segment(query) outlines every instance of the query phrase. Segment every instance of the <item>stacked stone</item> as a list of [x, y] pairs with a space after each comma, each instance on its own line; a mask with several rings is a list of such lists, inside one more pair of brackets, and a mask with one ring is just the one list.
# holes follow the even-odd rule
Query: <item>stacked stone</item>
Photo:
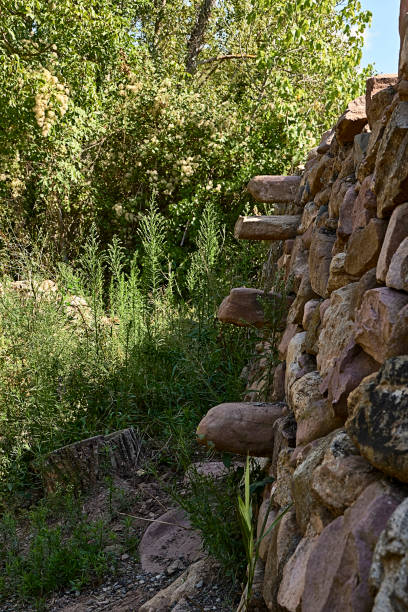
[[[403, 12], [401, 22], [402, 42], [398, 75], [379, 75], [368, 80], [366, 95], [352, 102], [333, 129], [323, 135], [320, 145], [309, 154], [303, 177], [255, 177], [248, 188], [258, 201], [286, 201], [294, 213], [301, 206], [301, 214], [239, 219], [235, 236], [244, 239], [284, 240], [283, 254], [278, 263], [287, 278], [292, 277], [296, 295], [289, 308], [279, 348], [282, 363], [274, 374], [275, 396], [282, 402], [225, 404], [213, 408], [201, 422], [198, 431], [201, 441], [213, 443], [217, 449], [268, 457], [268, 472], [276, 480], [265, 488], [258, 525], [262, 525], [268, 508], [270, 524], [289, 503], [294, 504], [262, 544], [260, 555], [265, 564], [264, 598], [267, 609], [294, 612], [351, 612], [408, 610], [408, 417], [408, 15]], [[256, 290], [233, 290], [220, 308], [219, 319], [234, 323], [265, 325]], [[233, 302], [235, 309], [234, 316], [224, 316]], [[257, 323], [251, 314], [258, 309]]]

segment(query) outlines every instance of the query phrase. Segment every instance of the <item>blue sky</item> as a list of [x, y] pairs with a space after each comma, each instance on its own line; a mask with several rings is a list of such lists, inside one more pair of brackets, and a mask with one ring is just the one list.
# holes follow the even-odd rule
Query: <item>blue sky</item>
[[400, 0], [361, 0], [362, 7], [366, 10], [370, 10], [373, 14], [372, 25], [366, 36], [366, 40], [363, 54], [362, 65], [365, 66], [370, 63], [375, 63], [375, 68], [378, 73], [396, 73], [398, 69], [399, 39], [398, 24]]

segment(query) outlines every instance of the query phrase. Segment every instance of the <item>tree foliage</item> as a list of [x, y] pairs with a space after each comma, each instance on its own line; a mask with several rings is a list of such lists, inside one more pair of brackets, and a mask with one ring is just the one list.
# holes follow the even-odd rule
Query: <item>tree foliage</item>
[[198, 213], [208, 201], [232, 217], [246, 205], [245, 183], [254, 173], [282, 173], [297, 165], [323, 129], [327, 128], [349, 100], [360, 94], [367, 74], [356, 69], [361, 57], [364, 30], [371, 17], [356, 0], [154, 0], [0, 0], [0, 196], [3, 203], [0, 222], [15, 232], [41, 232], [62, 254], [69, 255], [95, 219], [105, 239], [119, 232], [129, 247], [134, 244], [141, 211], [145, 210], [153, 194], [169, 220], [168, 229], [174, 245], [185, 243], [194, 235]]

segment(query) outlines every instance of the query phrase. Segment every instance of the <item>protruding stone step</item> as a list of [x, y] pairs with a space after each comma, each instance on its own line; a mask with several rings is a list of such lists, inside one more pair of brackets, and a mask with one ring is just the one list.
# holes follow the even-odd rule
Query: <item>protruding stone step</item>
[[282, 203], [287, 204], [291, 203], [295, 200], [298, 189], [300, 185], [301, 177], [296, 175], [290, 176], [268, 175], [262, 175], [253, 177], [247, 187], [248, 192], [259, 202], [268, 203]]
[[287, 303], [283, 304], [281, 295], [273, 292], [267, 293], [261, 290], [252, 288], [241, 287], [232, 289], [230, 293], [222, 302], [218, 310], [217, 317], [221, 322], [230, 323], [238, 326], [262, 328], [268, 326], [268, 316], [265, 316], [264, 306], [267, 305], [276, 312], [278, 309], [282, 314], [282, 326], [286, 317], [287, 306], [288, 308], [292, 299], [286, 298]]
[[301, 215], [276, 215], [272, 216], [240, 216], [235, 226], [234, 235], [236, 239], [253, 240], [268, 240], [272, 241], [283, 240], [287, 240], [296, 237], [298, 228], [301, 221]]
[[202, 444], [223, 451], [244, 455], [264, 457], [273, 457], [274, 441], [275, 434], [273, 426], [277, 419], [285, 415], [287, 409], [285, 403], [274, 403], [250, 402], [246, 403], [226, 403], [218, 405], [212, 408], [201, 421], [197, 430], [198, 441]]

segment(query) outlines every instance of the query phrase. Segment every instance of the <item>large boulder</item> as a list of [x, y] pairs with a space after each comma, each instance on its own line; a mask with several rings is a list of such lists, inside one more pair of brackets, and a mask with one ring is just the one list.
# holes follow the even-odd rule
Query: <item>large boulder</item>
[[272, 457], [274, 449], [274, 433], [273, 426], [276, 420], [286, 414], [286, 405], [281, 403], [246, 402], [248, 403], [226, 403], [218, 405], [210, 409], [198, 425], [197, 432], [198, 442], [216, 450], [245, 455], [249, 454], [253, 456], [266, 457]]
[[347, 431], [359, 449], [361, 454], [373, 465], [383, 472], [404, 482], [408, 482], [408, 356], [402, 356], [387, 360], [378, 373], [367, 377], [362, 382], [349, 397], [349, 408], [350, 416], [346, 424]]
[[373, 599], [368, 582], [370, 566], [376, 542], [381, 532], [385, 527], [390, 516], [401, 501], [401, 495], [396, 491], [377, 482], [372, 484], [364, 490], [351, 507], [347, 509], [344, 515], [339, 517], [324, 528], [308, 560], [305, 579], [305, 586], [302, 598], [302, 612], [371, 612], [373, 603]]
[[401, 243], [408, 235], [408, 202], [398, 206], [393, 212], [389, 223], [387, 229], [377, 265], [377, 280], [380, 281], [385, 282], [389, 266], [393, 256]]
[[390, 518], [385, 529], [381, 534], [376, 546], [370, 573], [370, 584], [376, 593], [372, 612], [392, 612], [407, 609], [408, 593], [408, 497], [399, 505]]
[[[386, 287], [380, 287], [366, 292], [363, 297], [360, 308], [356, 314], [354, 336], [356, 343], [360, 345], [366, 353], [372, 356], [375, 361], [382, 363], [388, 358], [408, 352], [408, 329], [404, 327], [405, 312], [400, 316], [401, 311], [408, 303], [408, 295]], [[395, 334], [394, 329], [397, 325], [399, 333]]]
[[361, 132], [367, 123], [368, 121], [366, 113], [366, 103], [365, 96], [361, 96], [349, 104], [346, 110], [340, 118], [335, 128], [337, 141], [342, 145], [353, 142], [355, 136]]
[[398, 290], [403, 290], [408, 293], [408, 236], [402, 242], [393, 256], [387, 273], [386, 280], [387, 286]]
[[382, 117], [385, 107], [392, 103], [393, 98], [396, 92], [395, 87], [398, 80], [398, 74], [380, 74], [367, 79], [366, 85], [366, 111], [369, 124], [371, 129], [372, 129], [375, 123]]
[[252, 195], [255, 200], [266, 203], [280, 203], [289, 204], [295, 201], [297, 192], [300, 185], [301, 177], [296, 175], [290, 176], [265, 176], [256, 176], [250, 181], [247, 187], [248, 192]]
[[354, 230], [348, 241], [347, 251], [344, 266], [345, 271], [352, 276], [360, 277], [367, 271], [376, 265], [382, 246], [387, 226], [386, 221], [374, 218], [372, 218], [365, 228]]
[[378, 150], [374, 179], [374, 190], [377, 195], [377, 216], [381, 218], [388, 216], [397, 205], [408, 200], [408, 102], [403, 101], [397, 104], [387, 125]]

